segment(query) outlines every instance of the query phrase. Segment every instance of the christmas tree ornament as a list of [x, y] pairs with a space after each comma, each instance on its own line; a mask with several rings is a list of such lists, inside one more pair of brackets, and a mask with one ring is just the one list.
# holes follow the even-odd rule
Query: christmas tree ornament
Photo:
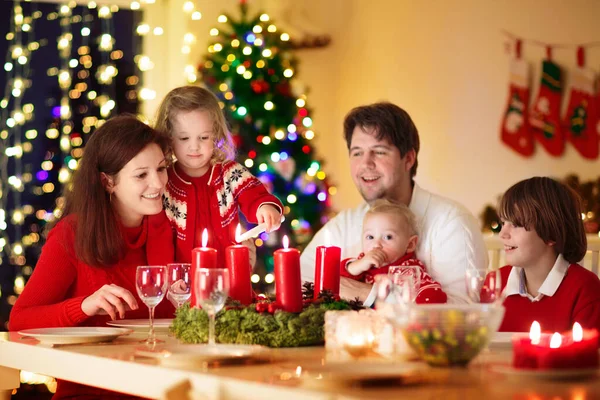
[[538, 141], [550, 155], [559, 156], [563, 153], [565, 145], [564, 136], [560, 121], [560, 111], [562, 90], [561, 71], [560, 67], [549, 59], [543, 61], [541, 83], [537, 96], [529, 116], [529, 122], [532, 128], [534, 139]]
[[533, 137], [528, 120], [527, 110], [530, 94], [529, 67], [528, 63], [518, 57], [511, 60], [510, 69], [510, 77], [508, 103], [502, 120], [501, 133], [501, 141], [518, 153], [526, 157], [530, 157], [534, 151]]
[[564, 123], [567, 140], [571, 143], [582, 156], [589, 159], [597, 159], [599, 154], [599, 135], [598, 128], [599, 120], [597, 99], [595, 89], [595, 77], [594, 71], [584, 68], [584, 51], [581, 46], [578, 50], [578, 67], [573, 71], [570, 81], [569, 97], [567, 110], [564, 116]]

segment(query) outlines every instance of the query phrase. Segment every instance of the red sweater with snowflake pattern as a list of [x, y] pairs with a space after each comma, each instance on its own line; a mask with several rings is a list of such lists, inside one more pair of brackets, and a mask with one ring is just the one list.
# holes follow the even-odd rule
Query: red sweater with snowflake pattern
[[[421, 261], [417, 259], [414, 251], [406, 254], [394, 262], [379, 268], [372, 268], [358, 275], [353, 275], [349, 273], [346, 267], [348, 263], [355, 260], [364, 257], [364, 253], [361, 253], [358, 258], [349, 258], [342, 261], [340, 267], [341, 276], [368, 283], [373, 285], [375, 276], [381, 274], [387, 274], [389, 270], [392, 266], [418, 266], [420, 270], [419, 285], [415, 301], [417, 304], [438, 303], [447, 303], [447, 294], [442, 290], [441, 285], [432, 278], [427, 271], [425, 266]], [[407, 269], [406, 273], [412, 273], [412, 270]]]

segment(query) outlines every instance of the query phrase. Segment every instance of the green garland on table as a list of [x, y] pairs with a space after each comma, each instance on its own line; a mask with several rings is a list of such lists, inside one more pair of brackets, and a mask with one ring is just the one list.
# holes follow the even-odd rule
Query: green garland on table
[[[324, 316], [326, 311], [360, 309], [363, 305], [357, 300], [348, 302], [337, 298], [330, 293], [325, 291], [320, 294], [319, 300], [312, 302], [312, 283], [307, 283], [304, 287], [305, 306], [301, 313], [291, 313], [276, 309], [273, 313], [265, 312], [258, 312], [256, 308], [261, 309], [260, 304], [269, 303], [269, 299], [247, 306], [241, 306], [237, 301], [229, 301], [224, 309], [217, 314], [215, 328], [216, 341], [220, 343], [241, 344], [255, 344], [273, 347], [297, 347], [324, 344]], [[185, 343], [206, 343], [208, 339], [208, 316], [204, 310], [193, 308], [187, 304], [177, 310], [175, 319], [170, 329], [178, 339]]]

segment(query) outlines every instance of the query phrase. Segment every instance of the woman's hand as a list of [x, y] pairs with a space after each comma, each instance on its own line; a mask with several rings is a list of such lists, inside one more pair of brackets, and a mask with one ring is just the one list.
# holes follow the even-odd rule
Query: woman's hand
[[130, 291], [113, 284], [103, 286], [91, 295], [84, 299], [81, 305], [81, 309], [86, 315], [90, 316], [108, 314], [112, 320], [117, 320], [117, 311], [120, 318], [124, 318], [126, 310], [134, 310], [138, 309], [137, 301]]
[[258, 208], [256, 216], [259, 224], [264, 223], [266, 228], [266, 232], [270, 232], [274, 230], [278, 229], [281, 223], [281, 213], [278, 208], [268, 204], [263, 204]]

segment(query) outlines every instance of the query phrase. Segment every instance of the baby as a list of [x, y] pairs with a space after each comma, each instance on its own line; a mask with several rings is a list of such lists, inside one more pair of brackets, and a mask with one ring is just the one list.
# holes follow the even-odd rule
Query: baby
[[447, 298], [439, 283], [435, 282], [427, 272], [425, 265], [417, 259], [415, 254], [418, 237], [415, 216], [406, 205], [395, 203], [382, 199], [374, 202], [364, 217], [362, 233], [362, 253], [356, 258], [345, 259], [341, 263], [341, 276], [372, 284], [374, 280], [374, 276], [380, 274], [387, 274], [391, 267], [397, 267], [394, 272], [403, 275], [420, 274], [414, 278], [418, 284], [415, 303], [445, 303]]

